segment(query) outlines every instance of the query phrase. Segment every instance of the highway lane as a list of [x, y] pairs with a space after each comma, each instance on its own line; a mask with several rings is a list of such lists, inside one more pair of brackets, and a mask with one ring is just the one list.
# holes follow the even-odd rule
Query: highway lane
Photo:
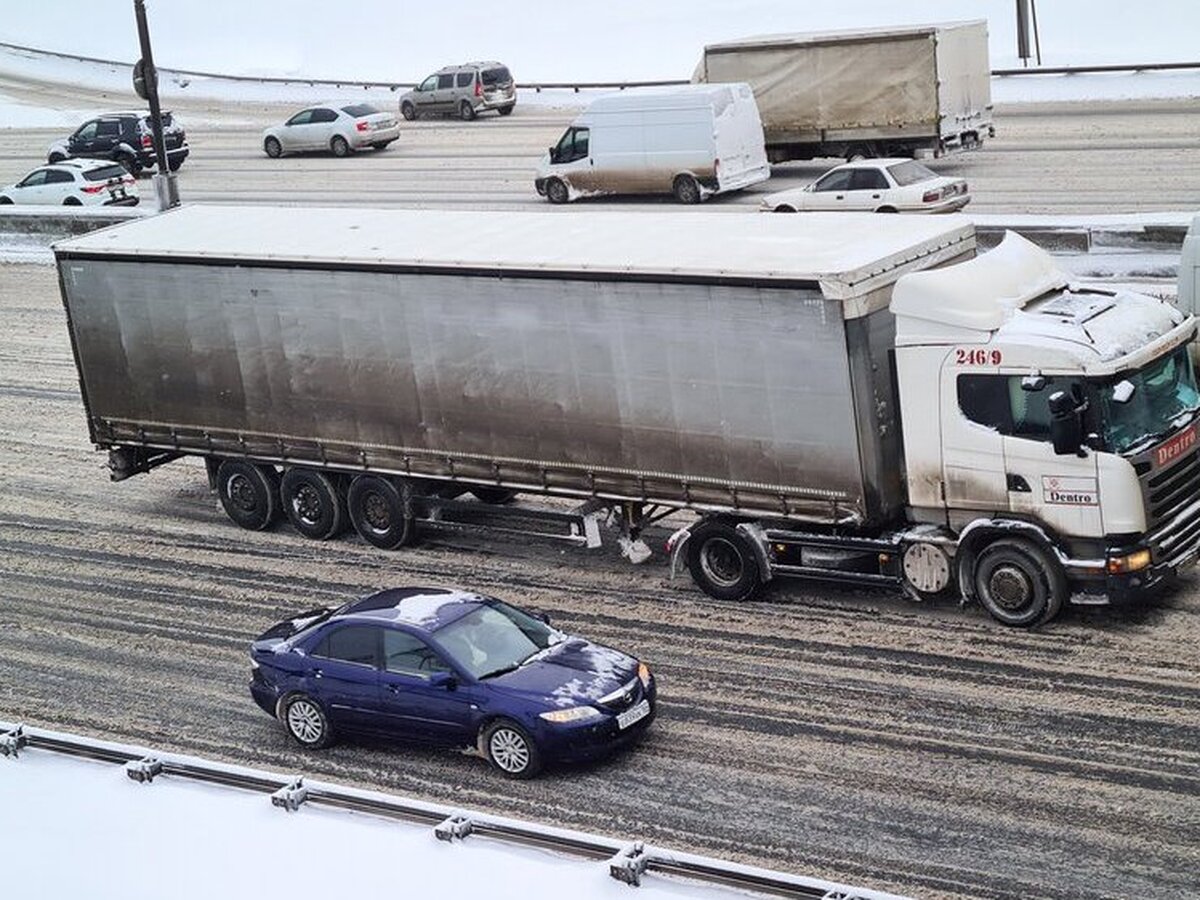
[[[266, 533], [241, 532], [224, 518], [196, 462], [178, 463], [116, 485], [107, 481], [103, 456], [90, 450], [53, 269], [45, 266], [0, 267], [0, 718], [322, 778], [825, 877], [861, 882], [925, 897], [1184, 897], [1200, 872], [1200, 594], [1196, 580], [1158, 601], [1134, 610], [1072, 609], [1051, 626], [1034, 633], [1005, 630], [976, 609], [914, 604], [889, 594], [809, 584], [775, 586], [764, 602], [738, 606], [709, 601], [685, 579], [671, 582], [662, 553], [642, 567], [631, 567], [611, 548], [594, 553], [492, 534], [429, 533], [418, 546], [388, 555], [350, 538], [313, 544], [282, 528]], [[661, 681], [662, 712], [643, 744], [602, 765], [554, 770], [532, 783], [508, 782], [477, 759], [446, 751], [350, 744], [312, 755], [296, 749], [248, 697], [248, 641], [288, 612], [407, 582], [468, 585], [547, 610], [558, 626], [631, 651], [650, 661]]]

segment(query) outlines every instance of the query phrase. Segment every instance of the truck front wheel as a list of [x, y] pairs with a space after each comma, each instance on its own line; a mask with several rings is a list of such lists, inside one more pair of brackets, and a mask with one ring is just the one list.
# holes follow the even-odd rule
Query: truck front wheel
[[1031, 627], [1051, 620], [1059, 611], [1067, 595], [1066, 579], [1061, 566], [1037, 544], [1023, 538], [1001, 538], [987, 545], [976, 557], [973, 568], [973, 581], [975, 592], [983, 606], [998, 622], [1013, 627]]
[[759, 563], [750, 540], [730, 523], [719, 521], [709, 521], [701, 524], [693, 530], [686, 547], [688, 566], [694, 580], [705, 593], [717, 599], [738, 602], [752, 599], [760, 591], [762, 583]]
[[217, 489], [221, 504], [230, 519], [243, 528], [250, 530], [264, 530], [276, 521], [280, 512], [279, 497], [279, 479], [274, 469], [242, 460], [225, 459], [221, 462], [217, 471]]
[[396, 549], [411, 541], [415, 532], [414, 518], [407, 512], [405, 502], [400, 490], [392, 480], [372, 475], [359, 475], [351, 483], [347, 498], [349, 516], [356, 531], [367, 542], [380, 549], [389, 550]]

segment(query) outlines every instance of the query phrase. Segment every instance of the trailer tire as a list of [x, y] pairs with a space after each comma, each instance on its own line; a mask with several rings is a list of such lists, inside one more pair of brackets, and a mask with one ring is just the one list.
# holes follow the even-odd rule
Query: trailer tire
[[985, 546], [975, 557], [972, 568], [972, 580], [976, 596], [991, 616], [1003, 624], [1012, 627], [1029, 628], [1049, 621], [1057, 615], [1067, 595], [1066, 577], [1060, 564], [1038, 545], [1025, 538], [1001, 538]]
[[374, 475], [359, 475], [351, 482], [347, 495], [347, 505], [350, 519], [357, 533], [366, 541], [379, 549], [392, 550], [411, 542], [415, 534], [414, 518], [407, 509], [404, 495], [392, 480]]
[[702, 523], [693, 529], [686, 545], [688, 567], [693, 579], [704, 592], [715, 599], [739, 602], [753, 599], [762, 588], [760, 567], [756, 553], [749, 539], [731, 523], [717, 520]]
[[245, 460], [225, 459], [220, 464], [217, 471], [217, 491], [222, 505], [228, 517], [241, 527], [250, 530], [265, 530], [277, 520], [280, 512], [279, 495], [279, 477], [273, 468], [255, 464]]
[[303, 468], [290, 468], [283, 475], [280, 486], [281, 501], [285, 514], [296, 531], [304, 537], [315, 540], [327, 540], [340, 534], [345, 528], [347, 521], [346, 503], [332, 478], [324, 472]]

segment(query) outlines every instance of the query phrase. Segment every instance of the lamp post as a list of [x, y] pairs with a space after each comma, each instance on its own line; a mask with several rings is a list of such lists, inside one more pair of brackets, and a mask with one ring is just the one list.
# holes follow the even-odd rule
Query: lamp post
[[178, 206], [180, 202], [175, 174], [170, 171], [163, 132], [159, 99], [157, 71], [154, 65], [144, 0], [134, 0], [134, 8], [139, 38], [141, 57], [134, 66], [133, 81], [135, 92], [149, 104], [153, 143], [156, 160], [156, 173], [152, 178], [159, 211]]

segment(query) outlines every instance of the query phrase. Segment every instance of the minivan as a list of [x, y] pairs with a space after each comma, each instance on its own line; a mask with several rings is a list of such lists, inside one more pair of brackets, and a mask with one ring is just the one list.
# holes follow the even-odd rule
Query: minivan
[[751, 89], [745, 83], [691, 85], [645, 92], [631, 91], [599, 97], [578, 117], [542, 159], [535, 180], [535, 190], [554, 204], [582, 197], [604, 194], [671, 193], [680, 203], [696, 203], [714, 194], [740, 189], [770, 178], [761, 121]]
[[465, 63], [457, 66], [448, 66], [429, 76], [415, 88], [401, 96], [400, 111], [404, 119], [411, 121], [422, 115], [433, 114], [456, 115], [465, 120], [474, 119], [478, 113], [487, 110], [494, 110], [503, 116], [511, 114], [516, 102], [516, 90], [510, 70], [498, 61]]

